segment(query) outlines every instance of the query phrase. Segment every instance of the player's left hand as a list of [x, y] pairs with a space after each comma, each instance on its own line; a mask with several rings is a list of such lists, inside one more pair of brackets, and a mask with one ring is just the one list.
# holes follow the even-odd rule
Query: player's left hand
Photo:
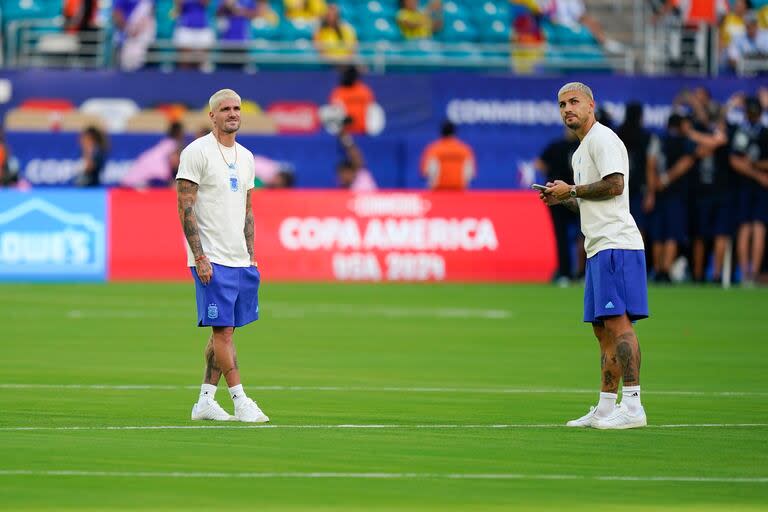
[[571, 185], [568, 184], [561, 180], [556, 180], [551, 183], [547, 183], [548, 188], [545, 193], [550, 195], [556, 199], [561, 202], [568, 200], [570, 197], [570, 193]]

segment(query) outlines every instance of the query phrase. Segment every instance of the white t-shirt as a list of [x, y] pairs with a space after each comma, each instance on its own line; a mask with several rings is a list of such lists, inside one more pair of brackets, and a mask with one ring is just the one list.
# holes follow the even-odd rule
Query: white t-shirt
[[577, 199], [579, 205], [581, 221], [581, 229], [585, 237], [585, 250], [588, 258], [605, 249], [619, 249], [640, 250], [644, 249], [643, 240], [629, 209], [629, 167], [627, 150], [618, 136], [608, 127], [596, 122], [586, 135], [573, 155], [572, 164], [574, 171], [574, 181], [577, 186], [597, 182], [609, 174], [620, 173], [624, 175], [624, 189], [621, 195], [602, 200]]
[[[199, 234], [203, 250], [211, 262], [232, 267], [250, 267], [250, 257], [246, 244], [244, 231], [247, 191], [254, 188], [255, 174], [253, 154], [238, 143], [233, 147], [220, 146], [213, 133], [209, 133], [189, 144], [181, 153], [179, 168], [176, 178], [188, 180], [199, 185], [194, 211], [197, 219]], [[195, 266], [194, 256], [187, 242], [186, 245], [189, 266]], [[227, 163], [234, 164], [234, 169], [229, 168]]]

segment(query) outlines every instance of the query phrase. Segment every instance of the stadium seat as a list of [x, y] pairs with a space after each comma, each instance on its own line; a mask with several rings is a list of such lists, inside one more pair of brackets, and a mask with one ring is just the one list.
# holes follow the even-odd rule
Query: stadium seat
[[57, 12], [44, 0], [25, 0], [21, 1], [13, 0], [3, 0], [2, 5], [2, 15], [4, 22], [7, 22], [26, 19], [30, 19], [49, 18], [61, 13], [61, 4]]
[[457, 19], [461, 19], [465, 20], [469, 18], [469, 14], [465, 8], [462, 4], [458, 3], [454, 0], [448, 0], [443, 3], [443, 14], [445, 18], [449, 22]]
[[511, 31], [508, 23], [505, 22], [500, 19], [496, 19], [485, 25], [478, 25], [480, 28], [479, 32], [481, 41], [492, 43], [496, 43], [509, 42], [511, 35]]
[[476, 41], [478, 38], [478, 32], [468, 20], [456, 19], [455, 20], [448, 22], [438, 34], [436, 39], [446, 42], [465, 42]]
[[254, 18], [250, 25], [251, 40], [273, 40], [278, 39], [280, 34], [278, 25], [274, 25], [261, 18]]
[[471, 3], [475, 18], [482, 16], [486, 17], [501, 18], [508, 20], [510, 15], [509, 6], [507, 2], [500, 3], [492, 0], [478, 0], [478, 1]]
[[361, 41], [399, 41], [402, 37], [400, 32], [393, 22], [388, 19], [383, 17], [364, 20], [360, 26], [358, 32], [358, 36]]
[[280, 26], [280, 38], [287, 41], [306, 40], [312, 40], [315, 28], [315, 25], [302, 20], [283, 20]]

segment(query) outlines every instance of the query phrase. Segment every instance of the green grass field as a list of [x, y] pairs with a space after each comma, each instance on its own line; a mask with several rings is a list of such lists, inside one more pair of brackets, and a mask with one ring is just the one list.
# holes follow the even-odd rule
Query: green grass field
[[[0, 368], [0, 510], [443, 510], [768, 510], [768, 337], [763, 323], [768, 312], [768, 289], [722, 291], [704, 288], [652, 288], [650, 296], [653, 318], [637, 325], [643, 352], [642, 395], [651, 426], [630, 432], [563, 429], [564, 421], [582, 415], [597, 399], [599, 355], [590, 327], [581, 323], [581, 288], [503, 285], [265, 285], [261, 293], [262, 320], [235, 333], [244, 386], [273, 420], [269, 426], [189, 421], [202, 374], [202, 350], [209, 332], [195, 327], [192, 284], [2, 285], [0, 293], [4, 340]], [[225, 408], [232, 409], [222, 381], [217, 398]]]

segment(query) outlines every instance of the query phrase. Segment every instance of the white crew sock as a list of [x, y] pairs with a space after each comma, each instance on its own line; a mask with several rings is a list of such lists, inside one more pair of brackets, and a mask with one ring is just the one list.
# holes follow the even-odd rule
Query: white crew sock
[[201, 390], [199, 400], [201, 402], [209, 398], [213, 400], [216, 392], [217, 387], [211, 384], [201, 384]]
[[246, 397], [242, 384], [237, 385], [232, 387], [229, 387], [229, 391], [233, 402], [237, 405], [240, 401], [245, 399]]
[[601, 392], [599, 400], [596, 411], [596, 415], [600, 417], [606, 417], [613, 412], [616, 404], [617, 393]]
[[639, 412], [642, 408], [640, 394], [640, 385], [635, 386], [624, 386], [622, 393], [622, 404], [628, 409], [630, 413], [635, 414]]

